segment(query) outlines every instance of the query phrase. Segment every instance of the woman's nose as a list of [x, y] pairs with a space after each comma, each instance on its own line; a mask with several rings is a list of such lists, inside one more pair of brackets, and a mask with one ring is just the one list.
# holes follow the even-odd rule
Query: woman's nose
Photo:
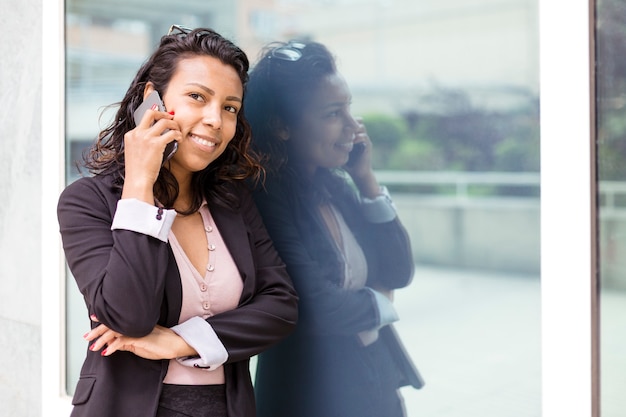
[[346, 118], [346, 127], [347, 127], [355, 131], [358, 129], [359, 125], [357, 121], [354, 116], [353, 116], [349, 113], [347, 113]]
[[203, 123], [212, 127], [212, 128], [217, 130], [221, 128], [222, 122], [221, 113], [220, 109], [216, 106], [208, 105], [204, 107], [203, 119]]

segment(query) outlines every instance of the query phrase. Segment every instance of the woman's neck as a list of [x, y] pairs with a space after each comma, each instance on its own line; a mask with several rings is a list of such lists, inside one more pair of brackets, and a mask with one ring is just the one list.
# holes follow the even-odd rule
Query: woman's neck
[[320, 168], [314, 165], [309, 165], [302, 163], [298, 162], [290, 161], [291, 162], [287, 167], [291, 172], [291, 173], [296, 175], [302, 179], [308, 182], [312, 182], [316, 176]]
[[176, 199], [173, 204], [174, 209], [178, 212], [184, 212], [188, 211], [191, 207], [193, 203], [192, 180], [192, 174], [182, 176], [173, 173], [176, 180], [178, 184], [178, 194]]

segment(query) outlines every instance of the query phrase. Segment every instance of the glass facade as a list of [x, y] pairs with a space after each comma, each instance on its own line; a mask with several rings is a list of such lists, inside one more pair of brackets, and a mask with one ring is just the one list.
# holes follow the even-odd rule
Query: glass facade
[[[375, 149], [374, 163], [380, 182], [388, 186], [411, 238], [417, 268], [412, 285], [397, 292], [395, 301], [400, 317], [397, 328], [427, 385], [421, 390], [403, 389], [408, 415], [467, 416], [539, 416], [541, 412], [539, 145], [539, 98], [538, 5], [536, 0], [450, 0], [435, 2], [364, 0], [316, 1], [310, 0], [188, 1], [174, 8], [164, 1], [72, 0], [66, 1], [66, 182], [72, 182], [79, 174], [74, 163], [113, 114], [105, 107], [120, 100], [139, 66], [171, 24], [213, 27], [242, 47], [254, 63], [261, 47], [270, 41], [306, 37], [326, 44], [338, 57], [339, 68], [353, 91], [353, 113], [363, 116]], [[72, 394], [86, 347], [81, 337], [89, 325], [82, 301], [68, 272], [66, 351], [66, 390]]]

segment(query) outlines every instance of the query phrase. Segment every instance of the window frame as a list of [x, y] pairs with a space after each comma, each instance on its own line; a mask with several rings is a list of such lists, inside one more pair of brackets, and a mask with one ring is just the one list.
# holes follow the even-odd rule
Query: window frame
[[[560, 0], [539, 0], [540, 26], [541, 176], [542, 413], [543, 417], [599, 417], [597, 307], [595, 253], [595, 206], [593, 88], [593, 1], [574, 0], [568, 3], [566, 16]], [[64, 0], [42, 2], [42, 62], [46, 63], [42, 75], [42, 205], [41, 209], [42, 297], [42, 369], [41, 376], [42, 398], [42, 416], [70, 415], [71, 400], [65, 389], [65, 267], [56, 218], [56, 202], [64, 185], [65, 167], [64, 148], [65, 91], [64, 78]], [[567, 250], [562, 249], [564, 240], [568, 243]], [[563, 112], [563, 103], [567, 103], [567, 113]]]
[[42, 61], [45, 65], [42, 69], [41, 120], [42, 129], [41, 136], [42, 161], [41, 166], [42, 201], [41, 212], [41, 290], [42, 294], [41, 311], [41, 329], [42, 361], [41, 366], [42, 416], [70, 415], [71, 407], [71, 398], [65, 390], [65, 271], [65, 264], [56, 215], [56, 205], [60, 193], [64, 186], [65, 170], [64, 143], [65, 93], [64, 70], [65, 43], [64, 34], [64, 17], [65, 9], [63, 0], [42, 1], [42, 49]]
[[[541, 240], [542, 354], [542, 415], [548, 417], [564, 415], [586, 417], [599, 415], [598, 392], [597, 322], [595, 210], [594, 116], [593, 97], [593, 54], [594, 2], [578, 0], [568, 3], [566, 20], [563, 3], [557, 0], [540, 0], [540, 70], [541, 134]], [[563, 111], [563, 103], [567, 103], [567, 112]]]

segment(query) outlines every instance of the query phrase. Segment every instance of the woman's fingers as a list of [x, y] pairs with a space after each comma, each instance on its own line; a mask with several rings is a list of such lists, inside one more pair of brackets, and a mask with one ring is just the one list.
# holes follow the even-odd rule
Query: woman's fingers
[[109, 342], [105, 348], [101, 351], [102, 356], [109, 356], [119, 350], [124, 350], [129, 351], [134, 353], [134, 348], [132, 343], [128, 343], [136, 339], [130, 338], [123, 336], [118, 336]]
[[160, 119], [153, 126], [145, 128], [141, 125], [127, 132], [124, 137], [125, 178], [123, 187], [122, 198], [135, 198], [150, 204], [154, 204], [153, 186], [157, 179], [163, 163], [164, 150], [169, 142], [182, 140], [182, 134], [177, 122], [171, 119], [172, 115], [161, 112], [163, 116], [170, 117]]
[[124, 151], [126, 170], [126, 178], [132, 181], [138, 179], [151, 187], [158, 176], [163, 158], [163, 153], [167, 144], [173, 141], [179, 141], [183, 138], [179, 126], [170, 113], [148, 110], [141, 123], [124, 135]]
[[[157, 325], [150, 334], [140, 338], [134, 338], [125, 336], [108, 328], [107, 326], [100, 324], [89, 332], [83, 336], [85, 340], [94, 342], [88, 347], [92, 352], [100, 351], [102, 356], [109, 356], [117, 351], [128, 351], [146, 359], [158, 360], [159, 359], [170, 359], [181, 356], [190, 356], [198, 353], [190, 346], [178, 335], [170, 329]], [[92, 316], [92, 321], [99, 322], [96, 318]]]
[[104, 348], [118, 337], [118, 333], [114, 332], [110, 330], [107, 330], [92, 343], [89, 348], [92, 351], [98, 351]]
[[363, 124], [363, 119], [360, 117], [355, 117], [358, 126], [355, 132], [355, 142], [362, 142], [371, 143], [371, 141], [369, 137], [364, 122]]
[[105, 347], [113, 341], [123, 335], [110, 329], [106, 325], [100, 324], [95, 328], [88, 332], [83, 336], [85, 340], [89, 341], [93, 341], [89, 348], [92, 351], [98, 351]]
[[125, 138], [125, 152], [128, 152], [128, 147], [136, 147], [144, 156], [147, 150], [153, 146], [162, 152], [166, 144], [174, 140], [179, 141], [182, 137], [178, 123], [173, 119], [174, 115], [170, 113], [148, 110], [141, 123], [134, 129], [126, 133]]
[[104, 356], [108, 356], [117, 351], [127, 351], [143, 358], [152, 360], [171, 359], [183, 356], [192, 356], [198, 353], [178, 335], [170, 329], [157, 325], [150, 334], [140, 338], [133, 338], [120, 335], [109, 341], [106, 347], [101, 353]]

